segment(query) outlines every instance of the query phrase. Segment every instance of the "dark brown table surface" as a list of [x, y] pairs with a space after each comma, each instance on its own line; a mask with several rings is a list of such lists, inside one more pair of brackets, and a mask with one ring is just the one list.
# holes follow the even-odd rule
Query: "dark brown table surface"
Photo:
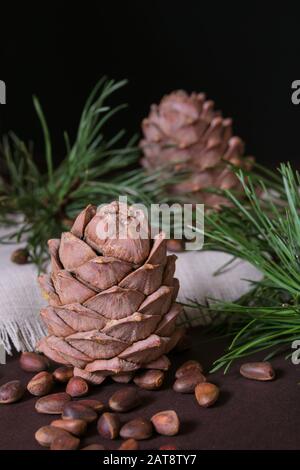
[[[192, 346], [190, 350], [171, 355], [173, 366], [169, 372], [164, 386], [161, 390], [153, 392], [141, 391], [145, 399], [143, 406], [132, 412], [120, 415], [123, 422], [137, 416], [150, 417], [160, 410], [175, 409], [181, 421], [181, 432], [175, 437], [156, 436], [150, 440], [140, 442], [140, 449], [157, 449], [162, 445], [171, 444], [182, 450], [187, 449], [300, 449], [300, 443], [300, 372], [300, 367], [281, 357], [274, 358], [272, 362], [278, 376], [275, 381], [266, 383], [247, 380], [239, 375], [239, 362], [235, 363], [226, 375], [221, 371], [210, 375], [209, 380], [217, 384], [221, 390], [220, 400], [212, 407], [207, 409], [200, 408], [193, 395], [183, 395], [174, 392], [171, 387], [174, 377], [174, 369], [188, 359], [199, 359], [208, 370], [212, 363], [222, 352], [226, 343], [224, 339], [207, 339], [199, 328], [195, 328], [190, 335]], [[13, 449], [17, 450], [42, 449], [35, 441], [34, 434], [39, 427], [49, 424], [55, 416], [37, 414], [34, 409], [35, 398], [28, 393], [20, 402], [12, 405], [0, 405], [0, 450]], [[18, 364], [18, 355], [8, 359], [7, 365], [0, 365], [0, 385], [10, 380], [20, 379], [25, 385], [34, 374], [27, 373], [21, 370]], [[106, 403], [113, 392], [123, 386], [109, 381], [100, 386], [92, 388], [90, 397], [99, 399]], [[82, 445], [99, 442], [109, 449], [117, 449], [121, 440], [106, 441], [97, 434], [96, 425], [92, 424], [87, 437], [82, 441]], [[262, 360], [265, 353], [261, 353], [251, 358]]]

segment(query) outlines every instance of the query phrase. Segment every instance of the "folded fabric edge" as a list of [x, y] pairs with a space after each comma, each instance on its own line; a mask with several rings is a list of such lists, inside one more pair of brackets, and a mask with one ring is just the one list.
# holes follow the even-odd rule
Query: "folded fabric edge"
[[2, 344], [7, 354], [12, 356], [14, 348], [17, 352], [24, 351], [34, 351], [37, 342], [46, 334], [46, 330], [43, 326], [39, 318], [38, 314], [35, 312], [30, 315], [27, 315], [25, 321], [20, 321], [20, 319], [16, 319], [11, 321], [8, 320], [0, 322], [0, 345]]

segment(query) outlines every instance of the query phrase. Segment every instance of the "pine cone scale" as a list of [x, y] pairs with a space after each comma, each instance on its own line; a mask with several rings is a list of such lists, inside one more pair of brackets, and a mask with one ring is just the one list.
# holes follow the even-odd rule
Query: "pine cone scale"
[[88, 286], [93, 286], [93, 288], [102, 291], [106, 290], [117, 284], [132, 270], [132, 266], [129, 263], [110, 257], [99, 256], [99, 257], [94, 258], [71, 271], [78, 280], [84, 283]]
[[64, 268], [68, 270], [72, 270], [83, 264], [88, 261], [96, 257], [96, 254], [85, 242], [78, 238], [70, 232], [62, 233], [61, 238], [59, 249], [59, 258]]
[[71, 346], [86, 355], [91, 359], [96, 359], [101, 356], [104, 359], [110, 359], [119, 354], [126, 349], [130, 344], [120, 340], [109, 336], [97, 330], [91, 330], [93, 331], [76, 333], [65, 338], [66, 342]]
[[110, 319], [120, 319], [128, 316], [134, 313], [142, 303], [145, 297], [141, 292], [133, 289], [126, 289], [115, 286], [94, 296], [85, 301], [83, 305]]

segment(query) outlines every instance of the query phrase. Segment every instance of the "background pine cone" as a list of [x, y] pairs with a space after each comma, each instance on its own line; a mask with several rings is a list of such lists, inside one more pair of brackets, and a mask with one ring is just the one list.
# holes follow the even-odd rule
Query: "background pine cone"
[[41, 275], [39, 281], [43, 292], [49, 301], [49, 306], [41, 310], [41, 315], [48, 329], [49, 335], [41, 340], [37, 349], [58, 363], [74, 365], [74, 373], [93, 383], [101, 383], [107, 375], [128, 377], [128, 381], [138, 368], [167, 369], [170, 361], [165, 355], [175, 346], [183, 334], [183, 330], [175, 327], [176, 318], [182, 311], [181, 306], [175, 302], [179, 287], [178, 281], [174, 276], [176, 255], [166, 256], [166, 240], [161, 232], [153, 242], [147, 229], [147, 239], [140, 238], [134, 239], [129, 233], [127, 239], [121, 238], [120, 229], [115, 237], [99, 238], [99, 228], [107, 228], [112, 216], [116, 217], [119, 227], [124, 228], [131, 220], [136, 220], [136, 213], [129, 207], [114, 201], [96, 213], [95, 207], [89, 206], [79, 214], [70, 231], [61, 234], [61, 239], [53, 239], [48, 242], [52, 267], [51, 275]]
[[144, 138], [140, 143], [144, 154], [142, 165], [150, 171], [162, 168], [168, 173], [169, 168], [175, 173], [186, 169], [188, 176], [183, 181], [170, 187], [170, 192], [174, 194], [181, 194], [192, 193], [192, 202], [205, 204], [210, 207], [217, 208], [228, 201], [223, 196], [206, 191], [210, 188], [219, 189], [240, 189], [240, 184], [230, 165], [250, 169], [252, 165], [253, 159], [243, 157], [244, 151], [244, 145], [240, 137], [232, 137], [232, 122], [230, 118], [224, 119], [219, 111], [214, 110], [214, 102], [206, 99], [205, 94], [199, 94], [193, 93], [189, 95], [183, 91], [176, 91], [163, 97], [159, 105], [152, 105], [149, 116], [142, 123]]

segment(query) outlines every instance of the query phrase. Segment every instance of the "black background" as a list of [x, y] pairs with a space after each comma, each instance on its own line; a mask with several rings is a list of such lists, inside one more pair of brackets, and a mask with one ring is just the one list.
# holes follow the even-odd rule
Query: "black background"
[[7, 104], [0, 106], [0, 134], [12, 128], [24, 139], [34, 138], [40, 151], [42, 147], [40, 131], [32, 106], [31, 96], [34, 92], [40, 98], [51, 129], [57, 158], [63, 154], [62, 132], [66, 129], [73, 135], [86, 96], [99, 77], [105, 74], [114, 79], [129, 78], [129, 85], [115, 96], [115, 103], [128, 102], [130, 108], [116, 119], [111, 130], [126, 127], [130, 134], [139, 131], [141, 119], [147, 114], [151, 103], [159, 101], [162, 95], [178, 88], [183, 88], [189, 91], [205, 91], [224, 115], [233, 117], [235, 133], [245, 140], [248, 154], [254, 154], [259, 161], [274, 167], [281, 161], [290, 160], [299, 168], [300, 142], [300, 107], [291, 103], [291, 82], [300, 78], [300, 5], [289, 2], [279, 5], [269, 2], [210, 2], [199, 0], [112, 0], [95, 2], [87, 1], [78, 3], [67, 1], [22, 2], [12, 1], [5, 6], [1, 2], [0, 53], [0, 78], [7, 83]]

